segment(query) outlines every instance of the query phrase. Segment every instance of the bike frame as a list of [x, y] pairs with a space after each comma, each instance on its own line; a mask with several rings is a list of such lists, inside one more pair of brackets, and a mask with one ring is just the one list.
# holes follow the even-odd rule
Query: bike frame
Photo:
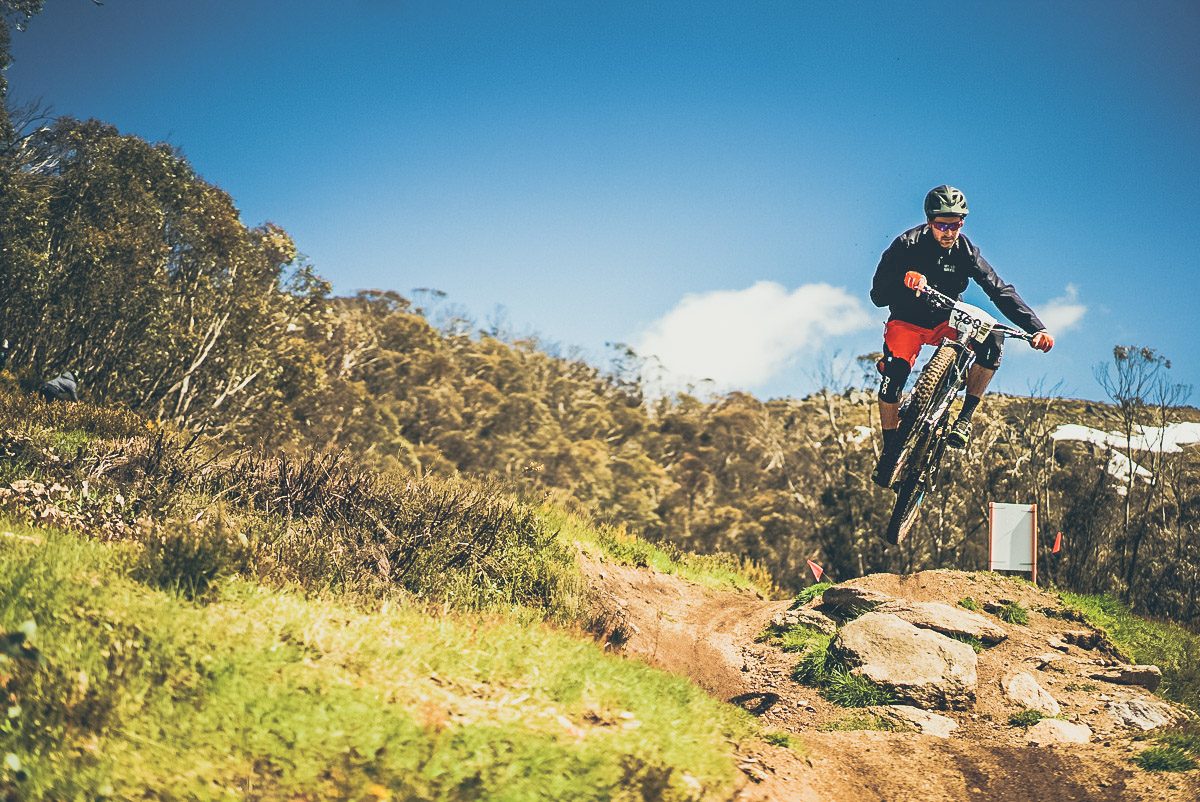
[[[902, 426], [906, 431], [905, 440], [894, 471], [894, 487], [897, 491], [897, 500], [887, 534], [888, 542], [898, 543], [912, 525], [918, 507], [926, 492], [935, 489], [938, 469], [947, 446], [946, 438], [950, 425], [950, 412], [953, 402], [966, 384], [970, 370], [975, 363], [975, 354], [970, 345], [973, 338], [980, 341], [996, 331], [1004, 337], [1031, 339], [1031, 335], [1000, 323], [982, 310], [955, 300], [931, 288], [924, 291], [932, 305], [952, 310], [951, 322], [958, 332], [956, 339], [944, 338], [929, 361], [925, 363], [918, 387], [924, 379], [924, 373], [942, 349], [949, 348], [954, 351], [953, 361], [947, 366], [937, 368], [945, 371], [934, 387], [921, 391], [927, 393], [919, 402], [922, 408], [914, 412], [910, 407], [918, 393], [916, 389], [907, 397], [900, 411]], [[909, 417], [914, 414], [922, 416], [914, 420]]]

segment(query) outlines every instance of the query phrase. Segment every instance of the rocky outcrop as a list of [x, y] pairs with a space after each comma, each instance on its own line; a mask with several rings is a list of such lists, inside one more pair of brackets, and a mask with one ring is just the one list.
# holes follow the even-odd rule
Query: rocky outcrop
[[850, 585], [839, 585], [828, 588], [824, 592], [815, 606], [820, 609], [829, 611], [841, 617], [853, 616], [864, 611], [869, 611], [882, 604], [896, 600], [892, 596], [879, 592]]
[[1084, 724], [1075, 723], [1054, 719], [1043, 719], [1028, 729], [1026, 736], [1030, 743], [1039, 746], [1066, 743], [1086, 744], [1091, 740], [1092, 730]]
[[1170, 710], [1164, 706], [1147, 702], [1141, 699], [1134, 698], [1124, 701], [1112, 701], [1108, 703], [1106, 711], [1115, 721], [1124, 726], [1147, 731], [1166, 725], [1171, 722]]
[[933, 630], [946, 635], [974, 637], [987, 644], [996, 644], [1007, 638], [1007, 632], [1001, 627], [983, 616], [964, 609], [937, 602], [913, 602], [901, 600], [893, 600], [877, 605], [875, 612], [892, 614], [921, 628]]
[[970, 646], [933, 631], [919, 628], [895, 615], [873, 612], [847, 623], [829, 645], [831, 652], [851, 667], [851, 671], [894, 693], [898, 700], [923, 708], [961, 709], [970, 707], [975, 702], [977, 685], [977, 661], [975, 652]]
[[1001, 681], [1002, 689], [1006, 697], [1011, 701], [1024, 707], [1042, 712], [1049, 716], [1057, 716], [1061, 713], [1060, 705], [1048, 692], [1043, 689], [1031, 675], [1017, 672], [1006, 677]]
[[1162, 676], [1161, 671], [1156, 665], [1120, 665], [1106, 670], [1092, 673], [1090, 678], [1121, 685], [1132, 685], [1146, 688], [1149, 692], [1154, 692], [1160, 684]]

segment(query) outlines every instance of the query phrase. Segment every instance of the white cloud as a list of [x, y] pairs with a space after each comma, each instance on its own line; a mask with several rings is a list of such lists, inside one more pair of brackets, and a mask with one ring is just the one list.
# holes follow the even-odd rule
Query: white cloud
[[1065, 291], [1065, 295], [1048, 302], [1038, 315], [1049, 331], [1054, 334], [1074, 329], [1087, 311], [1086, 305], [1078, 303], [1078, 292], [1075, 284], [1067, 284]]
[[656, 356], [668, 375], [664, 377], [646, 377], [652, 382], [657, 379], [670, 386], [681, 387], [690, 382], [712, 379], [717, 388], [748, 390], [763, 384], [788, 367], [798, 353], [820, 344], [824, 338], [858, 331], [873, 324], [857, 298], [849, 295], [845, 289], [823, 284], [808, 284], [791, 291], [776, 282], [761, 281], [748, 288], [686, 295], [672, 310], [649, 326], [635, 341], [634, 348], [643, 357]]

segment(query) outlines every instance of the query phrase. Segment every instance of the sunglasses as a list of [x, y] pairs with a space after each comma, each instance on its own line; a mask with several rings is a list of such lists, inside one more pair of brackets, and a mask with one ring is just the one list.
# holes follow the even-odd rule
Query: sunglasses
[[937, 222], [932, 222], [931, 225], [937, 230], [941, 232], [948, 232], [957, 231], [963, 227], [963, 221], [958, 221], [953, 223]]

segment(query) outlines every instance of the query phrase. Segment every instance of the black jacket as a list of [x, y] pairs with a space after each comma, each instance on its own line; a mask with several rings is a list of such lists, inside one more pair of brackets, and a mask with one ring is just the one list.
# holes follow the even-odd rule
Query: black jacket
[[927, 225], [920, 225], [905, 232], [895, 239], [882, 256], [875, 273], [870, 297], [876, 306], [890, 308], [890, 320], [898, 320], [931, 329], [949, 320], [949, 311], [934, 308], [905, 286], [903, 280], [907, 271], [916, 271], [924, 275], [932, 287], [957, 300], [972, 279], [981, 287], [1004, 316], [1028, 333], [1035, 333], [1046, 328], [1012, 286], [1003, 282], [973, 244], [961, 234], [952, 249], [947, 250], [940, 245]]

